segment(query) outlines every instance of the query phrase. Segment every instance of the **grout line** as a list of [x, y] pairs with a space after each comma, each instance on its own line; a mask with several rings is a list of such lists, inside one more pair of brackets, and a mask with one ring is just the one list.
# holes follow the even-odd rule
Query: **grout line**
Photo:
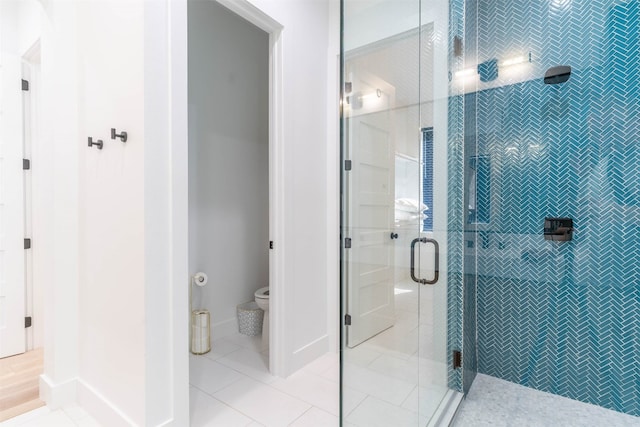
[[308, 372], [306, 372], [307, 374], [312, 375], [338, 385], [340, 384], [339, 378], [337, 382], [336, 381], [328, 376], [329, 372], [335, 368], [330, 368], [320, 374]]
[[254, 422], [261, 424], [263, 424], [259, 421], [238, 409], [212, 396], [213, 399], [223, 405], [237, 412], [250, 419], [251, 420], [247, 425], [247, 426]]
[[[242, 379], [247, 379], [252, 380], [270, 388], [272, 390], [281, 394], [285, 395], [309, 406], [307, 410], [296, 419], [296, 420], [313, 408], [320, 410], [336, 417], [336, 415], [313, 404], [299, 397], [277, 388], [273, 387], [272, 383], [266, 383], [249, 376], [244, 373], [217, 361], [211, 361], [238, 373], [243, 377], [224, 387], [214, 393], [218, 393], [235, 384]], [[216, 397], [210, 394], [198, 387], [190, 383], [190, 386], [202, 392], [208, 396], [237, 412], [249, 418], [255, 422], [262, 424], [261, 421], [254, 418], [243, 412], [237, 408], [227, 404]], [[328, 379], [320, 377], [326, 381], [336, 384]], [[311, 373], [304, 372], [309, 375], [315, 375]]]
[[[284, 390], [281, 390], [275, 387], [270, 387], [273, 389], [277, 391], [295, 399], [301, 402], [305, 403], [322, 411], [330, 414], [334, 416], [336, 416], [337, 415], [325, 409], [319, 407], [315, 405], [311, 402], [303, 398], [298, 395], [295, 395]], [[340, 394], [339, 393], [340, 390], [338, 389], [337, 399], [339, 399]], [[310, 374], [308, 375], [312, 375], [314, 374]], [[338, 407], [339, 409], [339, 404]]]
[[[212, 393], [217, 393], [231, 386], [244, 379], [246, 378], [239, 378]], [[213, 395], [190, 382], [189, 384], [192, 388], [193, 387], [207, 395], [213, 398], [215, 398]], [[247, 377], [247, 376], [241, 373], [240, 373], [242, 376]]]
[[307, 413], [313, 408], [316, 407], [312, 405], [310, 408], [305, 411], [298, 417], [288, 424], [288, 426], [291, 426], [293, 424]]
[[221, 404], [246, 417], [250, 419], [251, 421], [246, 424], [247, 426], [254, 422], [261, 424], [259, 421], [243, 412], [237, 408], [231, 406], [215, 397], [215, 396], [211, 395], [197, 387], [190, 384], [190, 386], [200, 391], [211, 398], [212, 399]]
[[[416, 413], [416, 411], [414, 411], [403, 406], [407, 401], [414, 391], [418, 390], [418, 397], [419, 395], [419, 385], [416, 385], [403, 400], [398, 407]], [[417, 413], [419, 414], [420, 410], [420, 406], [418, 404], [418, 409]]]
[[362, 365], [361, 366], [368, 369], [372, 364], [382, 357], [385, 353], [375, 350], [375, 351], [379, 353], [375, 358], [371, 360], [368, 364]]
[[365, 394], [365, 396], [350, 412], [345, 415], [344, 420], [345, 421], [347, 421], [347, 418], [355, 412], [369, 397], [372, 397], [368, 394]]
[[[268, 369], [264, 372], [269, 375], [270, 375], [276, 379], [270, 383], [264, 382], [263, 380], [257, 379], [233, 367], [221, 362], [220, 360], [224, 358], [226, 358], [226, 356], [224, 357], [212, 362], [217, 363], [222, 366], [226, 368], [230, 369], [250, 379], [258, 382], [265, 385], [269, 385], [274, 382], [281, 378], [272, 375]], [[255, 351], [249, 350], [250, 351], [257, 354], [262, 354], [260, 353], [256, 353]], [[235, 351], [239, 351], [243, 349], [239, 349]], [[233, 353], [229, 353], [230, 356]], [[248, 366], [246, 367], [250, 368], [252, 367]], [[247, 350], [249, 349], [244, 349]]]

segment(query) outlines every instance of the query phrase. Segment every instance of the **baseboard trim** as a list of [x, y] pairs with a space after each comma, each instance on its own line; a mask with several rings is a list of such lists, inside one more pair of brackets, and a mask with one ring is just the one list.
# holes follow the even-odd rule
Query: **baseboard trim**
[[46, 403], [47, 407], [53, 410], [57, 409], [69, 404], [76, 402], [77, 396], [77, 378], [73, 378], [56, 384], [48, 375], [42, 374], [39, 378], [39, 397]]
[[81, 379], [77, 379], [77, 388], [78, 404], [81, 406], [102, 425], [113, 427], [130, 427], [139, 425], [131, 419], [112, 402], [90, 385]]
[[292, 361], [292, 371], [288, 373], [290, 374], [302, 368], [328, 352], [329, 348], [329, 335], [325, 335], [294, 351]]

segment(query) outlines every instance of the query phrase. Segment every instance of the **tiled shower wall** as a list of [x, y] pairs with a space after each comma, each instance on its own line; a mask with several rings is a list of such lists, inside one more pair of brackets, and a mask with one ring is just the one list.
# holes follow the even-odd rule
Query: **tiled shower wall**
[[[479, 91], [465, 95], [465, 138], [477, 141], [477, 155], [488, 158], [490, 173], [484, 182], [480, 176], [474, 187], [489, 186], [489, 198], [477, 198], [475, 208], [488, 211], [486, 223], [466, 225], [471, 245], [478, 245], [478, 355], [480, 372], [553, 393], [640, 416], [640, 2], [604, 0], [478, 0], [478, 46], [467, 62], [502, 61], [516, 55], [531, 55], [531, 63], [499, 68], [497, 79], [478, 83]], [[552, 242], [543, 240], [544, 217], [573, 217], [575, 232], [571, 242]], [[570, 65], [573, 69], [569, 82], [558, 85], [543, 85], [544, 70], [556, 65]]]

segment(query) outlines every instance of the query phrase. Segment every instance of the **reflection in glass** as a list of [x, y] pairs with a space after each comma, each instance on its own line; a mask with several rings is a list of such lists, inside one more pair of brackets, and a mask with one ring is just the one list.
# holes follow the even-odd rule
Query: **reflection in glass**
[[468, 189], [469, 193], [468, 198], [468, 218], [467, 222], [471, 224], [478, 223], [489, 223], [490, 218], [491, 200], [491, 192], [490, 160], [488, 156], [473, 156], [470, 160], [470, 164], [471, 174]]

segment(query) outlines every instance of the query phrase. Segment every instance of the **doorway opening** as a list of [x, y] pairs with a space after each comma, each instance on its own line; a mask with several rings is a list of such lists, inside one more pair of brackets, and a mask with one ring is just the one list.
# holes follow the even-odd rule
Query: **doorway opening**
[[[27, 81], [28, 90], [23, 90], [23, 175], [24, 219], [24, 237], [31, 240], [35, 239], [43, 225], [40, 217], [36, 215], [38, 211], [37, 202], [35, 195], [37, 194], [38, 174], [34, 174], [33, 161], [38, 162], [37, 147], [40, 136], [39, 102], [40, 90], [40, 43], [38, 40], [22, 57], [22, 72], [23, 80]], [[43, 301], [40, 276], [37, 262], [38, 258], [38, 251], [31, 244], [30, 248], [25, 251], [25, 276], [26, 317], [32, 320], [25, 323], [32, 325], [26, 328], [26, 352], [43, 347]]]
[[21, 56], [12, 56], [10, 61], [4, 61], [6, 70], [3, 85], [4, 92], [10, 91], [2, 110], [12, 118], [11, 123], [2, 124], [13, 136], [0, 155], [2, 181], [11, 182], [11, 186], [5, 185], [1, 202], [0, 227], [2, 235], [10, 237], [0, 252], [0, 286], [11, 292], [0, 292], [0, 313], [7, 316], [0, 328], [5, 330], [0, 335], [0, 367], [5, 374], [0, 396], [0, 422], [43, 406], [44, 402], [39, 397], [39, 377], [43, 370], [43, 299], [39, 280], [33, 276], [38, 273], [38, 265], [33, 262], [38, 259], [32, 242], [41, 226], [38, 216], [34, 216], [34, 186], [38, 183], [33, 178], [33, 162], [39, 138], [40, 45], [38, 41]]
[[204, 425], [212, 419], [242, 417], [251, 411], [236, 406], [232, 397], [234, 392], [244, 394], [255, 381], [264, 382], [275, 380], [279, 370], [278, 319], [272, 314], [277, 305], [279, 267], [278, 244], [282, 226], [278, 223], [281, 195], [280, 163], [276, 73], [279, 26], [247, 2], [188, 2], [189, 192], [189, 274], [193, 277], [200, 272], [209, 276], [205, 286], [191, 286], [191, 303], [193, 312], [206, 310], [210, 319], [210, 330], [204, 334], [212, 340], [210, 348], [192, 340], [189, 369], [191, 425]]

